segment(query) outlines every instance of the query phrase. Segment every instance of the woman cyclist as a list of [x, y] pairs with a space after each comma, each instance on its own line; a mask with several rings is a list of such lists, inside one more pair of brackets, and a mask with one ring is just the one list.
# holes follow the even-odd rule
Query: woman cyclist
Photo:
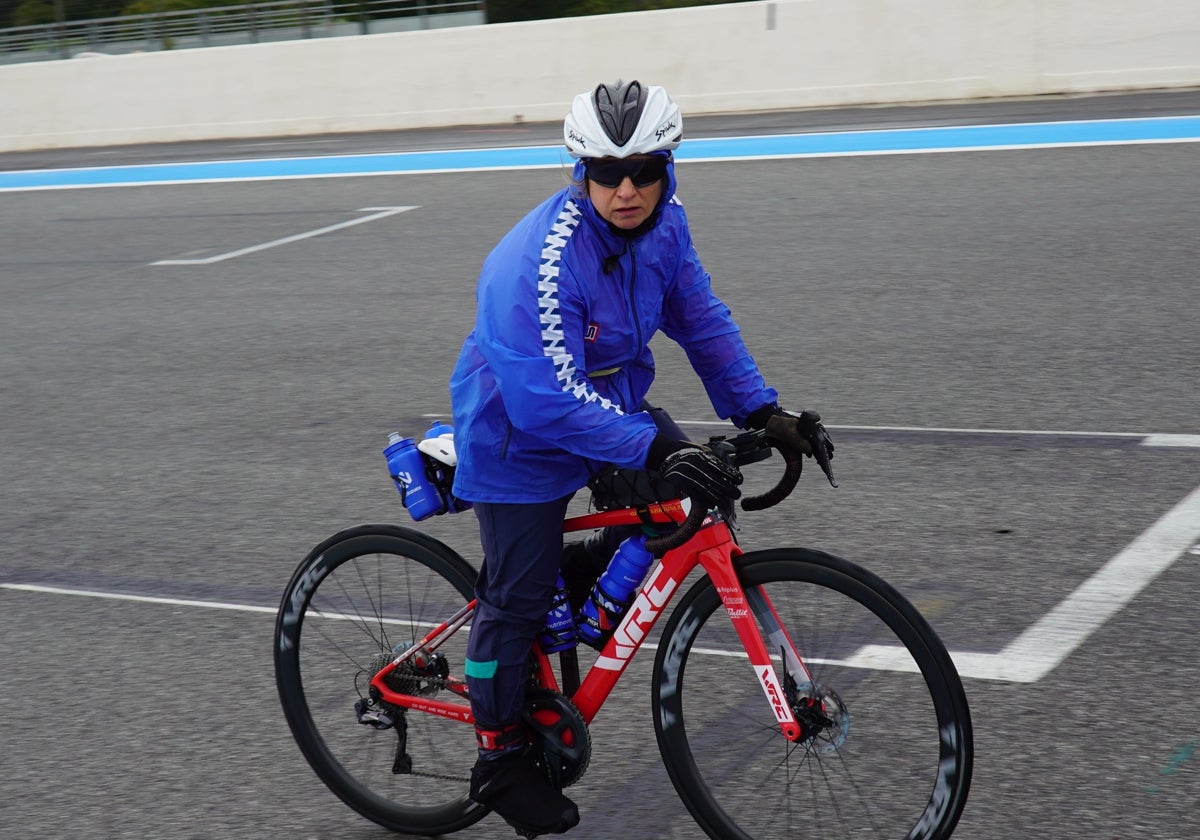
[[[684, 437], [665, 414], [645, 401], [655, 373], [649, 341], [660, 330], [683, 347], [718, 415], [744, 428], [762, 428], [808, 454], [813, 440], [833, 451], [815, 412], [792, 415], [779, 408], [777, 392], [766, 385], [727, 308], [714, 293], [694, 247], [683, 207], [676, 197], [672, 152], [682, 140], [681, 112], [662, 87], [633, 82], [602, 85], [575, 98], [564, 124], [565, 145], [575, 160], [573, 183], [536, 207], [502, 239], [484, 263], [478, 285], [476, 322], [465, 342], [450, 382], [458, 457], [454, 494], [475, 504], [484, 556], [465, 668], [480, 755], [472, 774], [471, 796], [527, 836], [565, 832], [580, 821], [577, 808], [535, 763], [521, 718], [530, 649], [554, 597], [563, 551], [561, 527], [571, 496], [605, 465], [654, 471], [698, 505], [725, 504], [739, 496], [740, 473]], [[585, 563], [584, 579], [594, 580], [598, 570]]]

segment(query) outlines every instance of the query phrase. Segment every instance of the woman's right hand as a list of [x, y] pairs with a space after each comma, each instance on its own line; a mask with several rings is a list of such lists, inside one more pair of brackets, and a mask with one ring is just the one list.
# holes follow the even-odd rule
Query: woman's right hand
[[665, 456], [657, 467], [662, 476], [667, 480], [682, 494], [707, 508], [725, 504], [738, 498], [742, 495], [739, 486], [743, 480], [741, 472], [734, 466], [727, 463], [709, 451], [691, 443], [681, 443], [679, 448]]

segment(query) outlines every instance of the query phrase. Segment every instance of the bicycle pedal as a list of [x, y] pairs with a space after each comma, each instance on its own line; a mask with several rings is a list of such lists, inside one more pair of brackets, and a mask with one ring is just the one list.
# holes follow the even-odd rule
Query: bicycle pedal
[[396, 720], [386, 711], [370, 708], [370, 701], [365, 697], [355, 703], [355, 711], [357, 722], [363, 725], [367, 725], [379, 730], [385, 730], [395, 727]]

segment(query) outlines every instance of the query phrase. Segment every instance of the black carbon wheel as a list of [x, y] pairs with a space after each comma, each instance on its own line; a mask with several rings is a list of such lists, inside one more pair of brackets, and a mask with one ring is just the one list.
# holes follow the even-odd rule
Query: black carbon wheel
[[[384, 827], [409, 834], [438, 835], [460, 830], [481, 819], [488, 811], [468, 798], [470, 771], [477, 755], [473, 726], [430, 714], [366, 706], [369, 680], [388, 659], [452, 615], [473, 597], [474, 569], [445, 545], [411, 529], [379, 525], [355, 528], [332, 537], [313, 550], [296, 571], [285, 592], [276, 624], [275, 660], [278, 691], [289, 726], [306, 759], [323, 782], [351, 808]], [[446, 699], [447, 692], [439, 688], [448, 667], [461, 674], [468, 633], [460, 631], [423, 664], [396, 674], [392, 688]], [[375, 726], [359, 723], [359, 714], [365, 707], [386, 717]]]
[[704, 577], [688, 591], [674, 610], [655, 659], [653, 705], [656, 732], [664, 763], [680, 797], [707, 836], [724, 840], [803, 838], [874, 840], [936, 840], [949, 837], [965, 805], [972, 771], [973, 735], [965, 692], [950, 657], [929, 624], [896, 590], [873, 574], [839, 558], [801, 549], [780, 549], [743, 555], [735, 563], [755, 616], [761, 613], [751, 593], [757, 586], [769, 599], [774, 615], [808, 665], [812, 680], [802, 683], [785, 676], [779, 654], [772, 656], [789, 703], [805, 734], [796, 742], [785, 739], [712, 582]]

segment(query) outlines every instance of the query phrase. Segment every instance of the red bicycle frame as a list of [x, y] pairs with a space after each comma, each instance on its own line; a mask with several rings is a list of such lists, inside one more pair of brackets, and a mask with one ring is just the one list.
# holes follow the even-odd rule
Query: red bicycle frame
[[[799, 683], [811, 683], [811, 677], [761, 586], [745, 591], [737, 577], [733, 561], [742, 554], [724, 520], [710, 515], [696, 535], [678, 548], [667, 551], [645, 581], [571, 699], [586, 722], [591, 723], [632, 658], [651, 631], [679, 586], [697, 565], [702, 567], [713, 583], [749, 659], [751, 665], [786, 739], [798, 741], [802, 730], [785, 699], [784, 691], [755, 618], [762, 622], [773, 649], [781, 651], [786, 671]], [[469, 707], [463, 703], [397, 693], [383, 679], [394, 667], [423, 652], [430, 653], [468, 622], [476, 605], [473, 601], [402, 653], [370, 681], [384, 703], [473, 723]], [[563, 525], [566, 533], [611, 526], [644, 524], [647, 518], [654, 523], [682, 522], [687, 512], [678, 500], [642, 508], [627, 508], [568, 518]], [[549, 689], [560, 690], [550, 659], [535, 643], [538, 682]], [[447, 679], [446, 686], [459, 697], [467, 698], [466, 682]]]

